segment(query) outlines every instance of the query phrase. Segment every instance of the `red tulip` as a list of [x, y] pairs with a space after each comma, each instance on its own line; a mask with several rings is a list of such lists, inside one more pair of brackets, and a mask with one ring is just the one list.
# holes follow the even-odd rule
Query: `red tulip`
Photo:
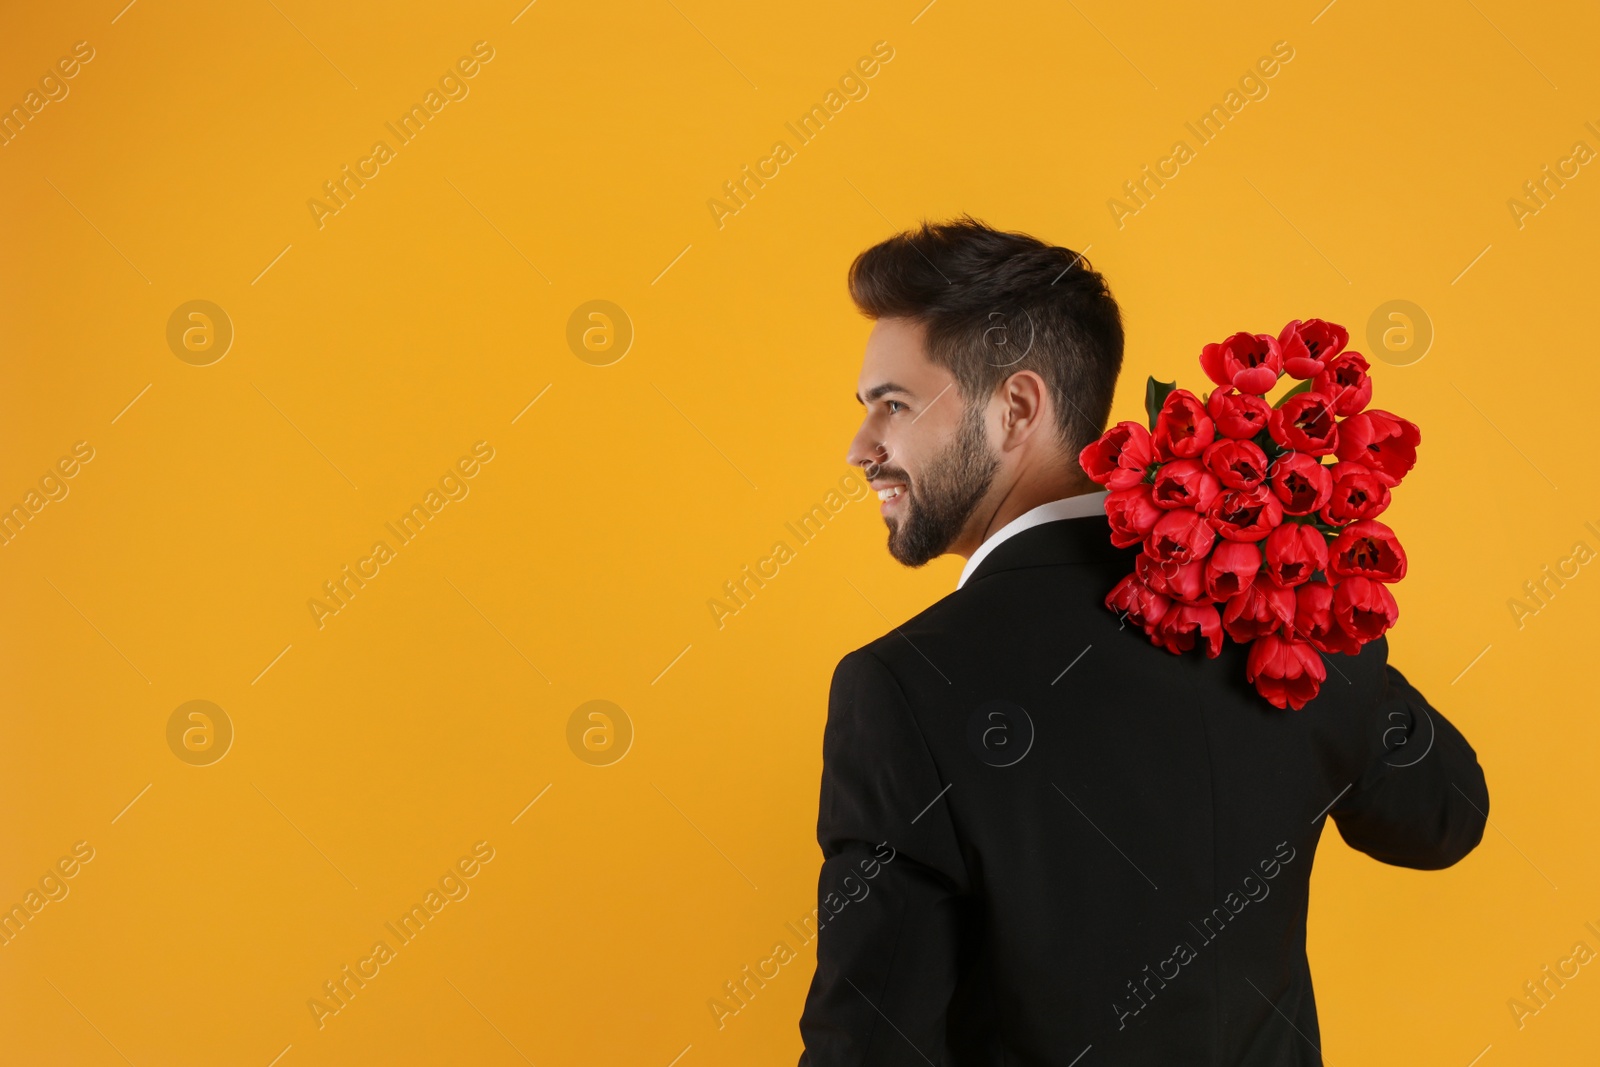
[[1417, 447], [1420, 443], [1420, 429], [1414, 424], [1380, 409], [1369, 409], [1346, 418], [1339, 423], [1339, 436], [1336, 454], [1340, 460], [1360, 462], [1372, 468], [1388, 486], [1396, 486], [1415, 464]]
[[1215, 422], [1216, 431], [1227, 437], [1239, 439], [1251, 439], [1266, 427], [1271, 408], [1261, 397], [1225, 388], [1212, 391], [1207, 398], [1207, 411]]
[[1112, 490], [1128, 489], [1142, 481], [1147, 469], [1153, 461], [1153, 446], [1150, 432], [1140, 423], [1124, 420], [1108, 430], [1099, 438], [1081, 450], [1079, 458], [1080, 465], [1092, 480]]
[[1265, 561], [1263, 571], [1276, 584], [1283, 587], [1291, 587], [1308, 581], [1314, 572], [1327, 569], [1329, 558], [1328, 544], [1323, 533], [1310, 524], [1286, 522], [1270, 531], [1263, 545]]
[[1341, 416], [1350, 416], [1360, 412], [1371, 400], [1372, 382], [1369, 376], [1370, 367], [1365, 357], [1353, 351], [1342, 353], [1326, 361], [1322, 369], [1313, 380], [1312, 391], [1331, 398], [1334, 412]]
[[1214, 438], [1214, 425], [1201, 401], [1187, 390], [1176, 389], [1168, 394], [1157, 417], [1153, 438], [1156, 455], [1162, 461], [1195, 457], [1201, 454]]
[[1329, 548], [1328, 570], [1330, 575], [1345, 578], [1358, 576], [1385, 583], [1400, 581], [1406, 573], [1407, 560], [1403, 549], [1390, 528], [1380, 521], [1368, 519], [1353, 522], [1341, 529]]
[[1300, 320], [1294, 320], [1284, 326], [1277, 338], [1285, 372], [1294, 378], [1303, 379], [1312, 377], [1321, 370], [1321, 363], [1312, 356], [1309, 348], [1299, 332]]
[[1325, 362], [1340, 353], [1348, 342], [1348, 332], [1343, 326], [1313, 317], [1300, 325], [1299, 332], [1307, 344], [1313, 358]]
[[1254, 542], [1223, 540], [1217, 544], [1205, 563], [1205, 588], [1212, 599], [1222, 601], [1236, 594], [1249, 585], [1260, 569], [1262, 560], [1260, 548]]
[[[1248, 646], [1245, 677], [1276, 708], [1305, 708], [1326, 680], [1326, 657], [1353, 654], [1395, 625], [1399, 610], [1389, 586], [1405, 577], [1408, 557], [1391, 529], [1377, 518], [1389, 506], [1392, 488], [1414, 467], [1421, 433], [1414, 423], [1369, 406], [1374, 388], [1367, 356], [1348, 350], [1349, 330], [1324, 319], [1290, 321], [1277, 336], [1241, 332], [1203, 348], [1199, 361], [1215, 386], [1202, 401], [1186, 389], [1169, 389], [1149, 431], [1134, 421], [1117, 423], [1079, 453], [1078, 462], [1090, 479], [1108, 489], [1104, 507], [1116, 547], [1139, 547], [1132, 570], [1105, 595], [1105, 605], [1142, 630], [1152, 643], [1177, 655], [1201, 647], [1208, 657], [1218, 657], [1225, 637]], [[1286, 373], [1303, 384], [1273, 407], [1264, 397]]]
[[1326, 455], [1335, 451], [1338, 441], [1338, 425], [1328, 398], [1317, 392], [1307, 392], [1293, 396], [1271, 412], [1268, 425], [1271, 438], [1284, 448], [1315, 456]]
[[1165, 463], [1159, 468], [1152, 486], [1152, 499], [1161, 508], [1190, 507], [1203, 512], [1220, 490], [1219, 479], [1198, 459], [1186, 459]]
[[1134, 573], [1124, 577], [1105, 598], [1105, 604], [1111, 610], [1124, 615], [1126, 619], [1143, 629], [1153, 626], [1168, 609], [1171, 602], [1169, 598], [1149, 588]]
[[1207, 658], [1214, 658], [1221, 653], [1222, 631], [1218, 609], [1212, 605], [1176, 604], [1161, 617], [1150, 636], [1152, 641], [1176, 655], [1189, 651], [1203, 641]]
[[1224, 387], [1231, 386], [1243, 393], [1259, 395], [1267, 392], [1275, 385], [1282, 370], [1282, 358], [1277, 339], [1270, 335], [1239, 332], [1220, 343], [1204, 345], [1200, 359], [1201, 365], [1213, 382]]
[[1240, 643], [1246, 643], [1286, 627], [1292, 627], [1296, 604], [1294, 590], [1277, 585], [1263, 572], [1236, 595], [1228, 599], [1223, 608], [1222, 625], [1229, 637]]
[[1303, 322], [1296, 320], [1286, 325], [1279, 337], [1280, 349], [1283, 353], [1285, 370], [1296, 379], [1312, 378], [1323, 370], [1322, 364], [1341, 352], [1348, 340], [1348, 333], [1344, 327], [1318, 319], [1310, 319]]
[[1330, 654], [1356, 654], [1362, 642], [1343, 631], [1333, 610], [1334, 588], [1327, 581], [1316, 579], [1295, 587], [1296, 611], [1293, 626], [1295, 634], [1310, 643], [1320, 651]]
[[1205, 464], [1213, 472], [1223, 485], [1232, 488], [1250, 488], [1260, 484], [1266, 477], [1268, 466], [1267, 458], [1263, 450], [1251, 441], [1226, 437], [1216, 440], [1206, 449], [1203, 458]]
[[1212, 503], [1205, 516], [1223, 538], [1240, 541], [1260, 541], [1282, 521], [1282, 506], [1274, 494], [1264, 484], [1251, 489], [1224, 489]]
[[1184, 564], [1158, 560], [1142, 551], [1135, 559], [1135, 573], [1149, 588], [1174, 600], [1186, 603], [1204, 603], [1210, 600], [1204, 578], [1206, 562], [1200, 558]]
[[1253, 641], [1247, 660], [1246, 677], [1269, 702], [1281, 709], [1287, 706], [1299, 710], [1316, 695], [1326, 677], [1326, 671], [1318, 651], [1305, 641], [1285, 637], [1279, 634], [1268, 634]]
[[1170, 597], [1177, 603], [1195, 605], [1213, 603], [1204, 582], [1205, 560], [1196, 560], [1177, 567], [1175, 571], [1167, 575], [1166, 588]]
[[1382, 513], [1390, 503], [1391, 493], [1376, 471], [1361, 463], [1340, 461], [1332, 466], [1331, 471], [1333, 485], [1327, 500], [1319, 509], [1319, 515], [1326, 524], [1338, 526], [1364, 519], [1371, 519]]
[[1204, 559], [1210, 552], [1217, 533], [1201, 514], [1192, 508], [1176, 508], [1165, 511], [1145, 539], [1145, 551], [1158, 561], [1182, 564]]
[[1140, 483], [1130, 488], [1109, 492], [1104, 501], [1105, 512], [1111, 527], [1111, 541], [1116, 547], [1125, 548], [1143, 541], [1164, 511], [1152, 501], [1151, 484]]
[[1341, 628], [1351, 636], [1364, 643], [1380, 636], [1397, 622], [1398, 607], [1391, 593], [1384, 584], [1361, 577], [1350, 577], [1339, 581], [1333, 591], [1333, 612]]
[[1312, 513], [1328, 501], [1333, 489], [1333, 479], [1328, 467], [1315, 458], [1300, 452], [1288, 452], [1278, 457], [1271, 466], [1271, 487], [1286, 514], [1303, 515]]

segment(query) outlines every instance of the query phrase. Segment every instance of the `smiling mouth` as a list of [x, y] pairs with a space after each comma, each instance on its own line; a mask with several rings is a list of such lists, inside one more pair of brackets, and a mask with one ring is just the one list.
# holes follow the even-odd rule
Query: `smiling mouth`
[[886, 502], [894, 499], [902, 495], [906, 487], [902, 485], [895, 485], [879, 490], [877, 495], [880, 500]]

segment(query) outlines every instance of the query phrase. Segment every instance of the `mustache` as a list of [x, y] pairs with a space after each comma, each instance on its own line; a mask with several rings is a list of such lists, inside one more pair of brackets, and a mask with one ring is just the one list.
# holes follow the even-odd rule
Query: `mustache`
[[865, 478], [869, 481], [882, 477], [892, 478], [910, 486], [911, 480], [904, 470], [882, 465], [872, 464], [862, 470]]

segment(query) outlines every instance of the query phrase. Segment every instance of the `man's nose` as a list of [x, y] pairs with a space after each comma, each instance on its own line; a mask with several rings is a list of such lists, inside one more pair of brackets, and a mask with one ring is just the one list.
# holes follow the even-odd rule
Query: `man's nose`
[[847, 464], [864, 469], [880, 465], [887, 461], [888, 455], [887, 450], [872, 431], [870, 420], [866, 420], [851, 442], [847, 454]]

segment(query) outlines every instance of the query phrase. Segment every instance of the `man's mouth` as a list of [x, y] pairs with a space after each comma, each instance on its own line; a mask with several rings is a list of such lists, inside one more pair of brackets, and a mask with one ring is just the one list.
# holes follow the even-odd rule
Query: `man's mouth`
[[881, 502], [880, 511], [885, 514], [896, 507], [898, 503], [907, 493], [907, 487], [903, 484], [894, 484], [879, 489], [877, 495]]

